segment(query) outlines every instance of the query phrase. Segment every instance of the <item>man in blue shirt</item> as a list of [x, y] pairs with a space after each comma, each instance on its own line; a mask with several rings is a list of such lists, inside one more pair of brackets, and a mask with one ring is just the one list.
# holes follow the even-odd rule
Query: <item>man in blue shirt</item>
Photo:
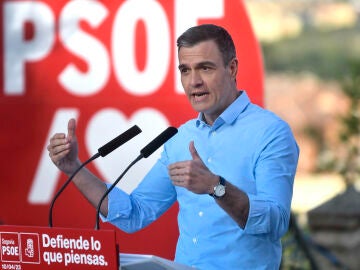
[[[194, 110], [199, 112], [198, 118], [188, 121], [179, 127], [179, 132], [165, 144], [161, 157], [134, 191], [129, 195], [119, 189], [114, 189], [102, 205], [101, 212], [105, 221], [110, 222], [126, 232], [133, 232], [145, 227], [158, 218], [178, 200], [179, 205], [178, 224], [180, 233], [176, 250], [175, 261], [204, 270], [233, 269], [278, 269], [281, 261], [281, 238], [288, 229], [294, 178], [298, 160], [299, 150], [289, 126], [274, 114], [252, 103], [245, 91], [238, 91], [236, 83], [238, 63], [232, 38], [224, 28], [213, 25], [201, 25], [190, 28], [177, 39], [178, 49], [179, 69], [184, 90]], [[75, 120], [70, 120], [68, 126], [68, 134], [55, 134], [51, 139], [48, 148], [52, 161], [64, 172], [69, 175], [81, 164], [77, 156], [77, 143], [75, 133]], [[87, 169], [82, 169], [75, 178], [74, 183], [95, 207], [108, 187]]]

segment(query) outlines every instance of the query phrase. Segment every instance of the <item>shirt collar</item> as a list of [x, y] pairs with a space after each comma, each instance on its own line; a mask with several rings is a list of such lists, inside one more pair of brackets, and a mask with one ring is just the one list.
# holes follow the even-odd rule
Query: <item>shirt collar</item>
[[[245, 109], [250, 102], [250, 100], [246, 92], [242, 90], [240, 96], [236, 99], [234, 101], [219, 117], [215, 120], [214, 125], [218, 122], [224, 122], [228, 124], [230, 124], [234, 122], [238, 117]], [[197, 127], [207, 125], [203, 117], [203, 113], [199, 113], [196, 121], [196, 125]]]

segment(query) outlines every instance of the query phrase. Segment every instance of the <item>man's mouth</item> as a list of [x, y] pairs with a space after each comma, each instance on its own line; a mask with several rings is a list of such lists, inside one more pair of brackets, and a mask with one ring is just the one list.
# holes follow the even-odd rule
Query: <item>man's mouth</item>
[[209, 95], [209, 92], [205, 91], [197, 91], [199, 92], [194, 92], [191, 94], [192, 100], [192, 102], [197, 103], [201, 103], [206, 102]]
[[195, 92], [197, 93], [192, 93], [192, 96], [195, 97], [199, 97], [204, 96], [210, 94], [207, 92]]

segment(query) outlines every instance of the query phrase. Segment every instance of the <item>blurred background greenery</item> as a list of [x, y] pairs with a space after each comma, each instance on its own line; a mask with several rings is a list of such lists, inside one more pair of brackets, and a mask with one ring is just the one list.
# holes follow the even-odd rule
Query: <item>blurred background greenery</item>
[[[295, 181], [292, 209], [297, 222], [291, 229], [300, 229], [302, 234], [312, 237], [308, 224], [308, 213], [346, 191], [351, 185], [358, 193], [360, 189], [360, 0], [244, 0], [256, 35], [260, 42], [265, 66], [265, 106], [279, 115], [289, 123], [293, 130], [301, 150], [297, 175]], [[306, 257], [303, 249], [297, 264], [289, 264], [289, 259], [284, 262], [284, 269], [359, 269], [332, 264], [333, 268], [328, 265], [317, 268]], [[297, 248], [289, 245], [285, 252], [287, 258], [293, 257]], [[356, 244], [355, 263], [360, 261], [360, 240]], [[294, 241], [294, 236], [285, 236], [284, 242]], [[358, 222], [358, 232], [354, 234], [356, 239], [360, 239], [360, 225]], [[357, 201], [353, 206], [360, 212], [359, 200], [355, 197]], [[359, 221], [359, 215], [354, 217]], [[336, 261], [336, 256], [331, 259]]]
[[[360, 89], [356, 87], [360, 58], [360, 1], [330, 0], [249, 0], [245, 1], [254, 30], [260, 42], [265, 66], [265, 107], [274, 111], [290, 123], [302, 149], [298, 171], [299, 177], [323, 173], [340, 173], [339, 163], [348, 153], [344, 143], [344, 128], [350, 129], [344, 126], [346, 117], [348, 122], [354, 119]], [[358, 131], [357, 122], [352, 121], [354, 137]], [[346, 92], [351, 80], [354, 89]]]

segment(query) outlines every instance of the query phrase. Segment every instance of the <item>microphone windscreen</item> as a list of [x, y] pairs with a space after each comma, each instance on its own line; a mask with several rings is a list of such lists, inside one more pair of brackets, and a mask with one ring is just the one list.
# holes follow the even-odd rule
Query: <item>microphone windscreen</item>
[[129, 129], [115, 138], [98, 149], [98, 153], [103, 157], [104, 157], [110, 153], [123, 144], [130, 140], [137, 135], [142, 132], [140, 128], [136, 125], [135, 125]]
[[140, 152], [144, 158], [147, 158], [168, 140], [172, 137], [178, 132], [177, 128], [173, 127], [169, 127], [160, 134], [146, 146], [145, 146]]

